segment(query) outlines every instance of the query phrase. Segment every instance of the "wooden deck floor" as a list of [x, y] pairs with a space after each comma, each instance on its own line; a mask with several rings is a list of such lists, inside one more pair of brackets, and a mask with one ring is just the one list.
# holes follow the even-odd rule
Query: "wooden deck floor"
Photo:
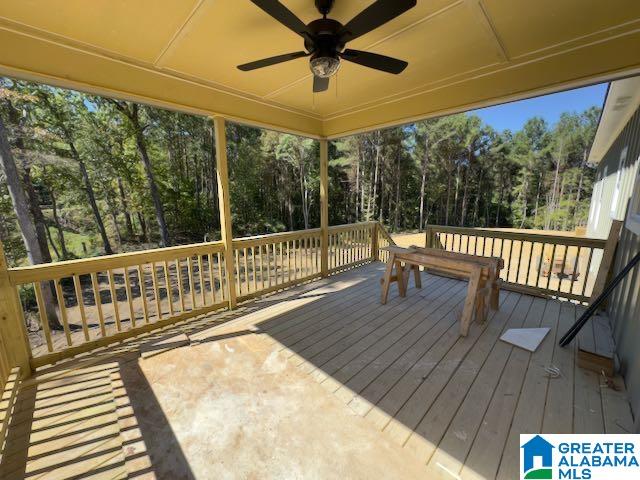
[[[88, 411], [103, 416], [104, 422], [77, 427], [85, 436], [70, 432], [67, 437], [82, 444], [94, 429], [100, 429], [103, 449], [87, 457], [98, 466], [85, 466], [85, 470], [97, 469], [114, 479], [127, 470], [127, 448], [136, 443], [116, 431], [133, 430], [141, 437], [145, 436], [125, 421], [130, 412], [118, 415], [118, 385], [113, 383], [118, 371], [118, 356], [135, 356], [151, 342], [186, 334], [192, 347], [243, 335], [264, 341], [311, 379], [326, 388], [326, 395], [333, 395], [368, 422], [385, 439], [408, 451], [425, 466], [425, 478], [510, 479], [518, 478], [519, 433], [631, 433], [633, 422], [622, 379], [615, 379], [618, 390], [604, 386], [598, 375], [576, 366], [574, 348], [558, 348], [557, 339], [575, 320], [580, 308], [570, 303], [531, 297], [511, 292], [502, 292], [500, 311], [491, 313], [485, 325], [474, 323], [467, 338], [459, 337], [459, 320], [467, 283], [424, 273], [422, 290], [411, 285], [406, 298], [398, 298], [395, 287], [386, 306], [379, 303], [381, 264], [374, 264], [252, 302], [235, 311], [205, 317], [64, 365], [47, 372], [24, 387], [17, 409], [19, 418], [9, 436], [9, 464], [3, 472], [27, 472], [27, 478], [47, 478], [46, 458], [57, 449], [44, 447], [48, 435], [63, 428], [47, 420], [53, 418], [61, 395], [80, 395], [76, 405], [63, 425], [76, 425], [70, 415], [88, 421]], [[498, 340], [506, 328], [549, 326], [552, 331], [533, 355]], [[602, 329], [589, 328], [582, 334], [592, 342], [602, 341]], [[550, 378], [544, 368], [554, 365], [562, 372], [559, 378]], [[68, 452], [79, 452], [73, 443], [64, 445]], [[152, 471], [154, 466], [143, 462], [142, 471]], [[30, 433], [38, 421], [43, 425]]]

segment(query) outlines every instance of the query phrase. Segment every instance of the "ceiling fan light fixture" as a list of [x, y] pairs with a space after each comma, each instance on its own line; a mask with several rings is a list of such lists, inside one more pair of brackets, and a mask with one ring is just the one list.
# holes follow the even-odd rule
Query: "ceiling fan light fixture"
[[314, 75], [321, 78], [328, 78], [334, 75], [339, 70], [340, 66], [340, 59], [336, 57], [328, 56], [321, 56], [310, 59], [310, 68]]

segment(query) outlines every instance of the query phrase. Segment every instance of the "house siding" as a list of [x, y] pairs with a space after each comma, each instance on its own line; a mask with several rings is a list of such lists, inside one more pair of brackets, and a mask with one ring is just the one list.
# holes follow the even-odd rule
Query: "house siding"
[[[598, 165], [597, 181], [594, 187], [587, 233], [590, 236], [605, 238], [608, 234], [613, 219], [624, 220], [639, 163], [640, 151], [640, 109], [638, 109]], [[615, 290], [608, 303], [608, 312], [612, 323], [617, 352], [621, 362], [621, 372], [624, 376], [636, 422], [636, 432], [640, 427], [638, 419], [640, 415], [640, 269], [637, 265]], [[614, 262], [614, 275], [618, 273], [640, 249], [640, 237], [624, 227]], [[617, 196], [617, 206], [612, 205]]]

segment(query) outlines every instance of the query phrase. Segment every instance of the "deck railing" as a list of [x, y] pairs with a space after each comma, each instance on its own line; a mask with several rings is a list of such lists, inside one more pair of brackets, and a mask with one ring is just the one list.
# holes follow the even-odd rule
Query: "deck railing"
[[554, 235], [524, 232], [443, 226], [428, 226], [426, 233], [426, 246], [457, 252], [486, 256], [495, 256], [503, 258], [505, 266], [500, 275], [506, 288], [526, 293], [563, 298], [586, 303], [590, 300], [606, 240], [582, 237], [570, 234], [564, 235]]
[[379, 251], [379, 260], [386, 263], [389, 257], [389, 252], [383, 249], [389, 246], [396, 245], [395, 241], [391, 237], [387, 230], [386, 230], [382, 224], [378, 224], [377, 231], [377, 247]]
[[[298, 231], [232, 239], [233, 285], [229, 285], [223, 242], [212, 242], [8, 269], [4, 271], [17, 307], [18, 321], [27, 326], [31, 364], [35, 368], [161, 327], [229, 306], [229, 287], [233, 288], [237, 299], [241, 301], [315, 279], [322, 276], [322, 241], [320, 228]], [[328, 227], [327, 263], [330, 274], [377, 259], [378, 238], [383, 234], [376, 221]], [[2, 339], [0, 337], [0, 371], [4, 382], [14, 364], [4, 357]], [[59, 325], [49, 321], [46, 305], [53, 305]]]
[[[224, 266], [224, 249], [221, 241], [151, 250], [116, 255], [9, 269], [9, 279], [23, 299], [21, 312], [29, 327], [29, 334], [34, 366], [45, 364], [181, 320], [225, 307], [227, 300]], [[47, 316], [45, 297], [48, 289], [55, 302], [60, 328], [52, 328]], [[35, 298], [34, 306], [28, 304], [30, 298]]]
[[234, 261], [237, 299], [243, 300], [284, 288], [316, 278], [320, 275], [321, 235], [320, 228], [306, 230], [233, 239]]
[[332, 273], [351, 268], [374, 260], [376, 247], [373, 240], [377, 237], [378, 224], [375, 222], [362, 222], [364, 223], [351, 224], [329, 227], [328, 258], [329, 271]]

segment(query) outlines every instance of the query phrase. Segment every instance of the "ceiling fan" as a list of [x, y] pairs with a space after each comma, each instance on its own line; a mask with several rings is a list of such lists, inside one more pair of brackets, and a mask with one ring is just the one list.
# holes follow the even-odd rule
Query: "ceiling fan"
[[310, 57], [310, 68], [314, 75], [313, 92], [327, 91], [329, 84], [329, 78], [338, 71], [341, 59], [374, 69], [398, 75], [408, 66], [407, 62], [382, 55], [353, 49], [344, 49], [347, 43], [377, 28], [416, 6], [417, 0], [377, 0], [344, 25], [333, 19], [326, 18], [334, 5], [334, 0], [315, 0], [315, 4], [322, 17], [306, 25], [281, 3], [277, 0], [250, 0], [257, 6], [304, 39], [305, 50], [276, 56], [240, 65], [237, 68], [243, 71], [249, 71], [304, 57]]

